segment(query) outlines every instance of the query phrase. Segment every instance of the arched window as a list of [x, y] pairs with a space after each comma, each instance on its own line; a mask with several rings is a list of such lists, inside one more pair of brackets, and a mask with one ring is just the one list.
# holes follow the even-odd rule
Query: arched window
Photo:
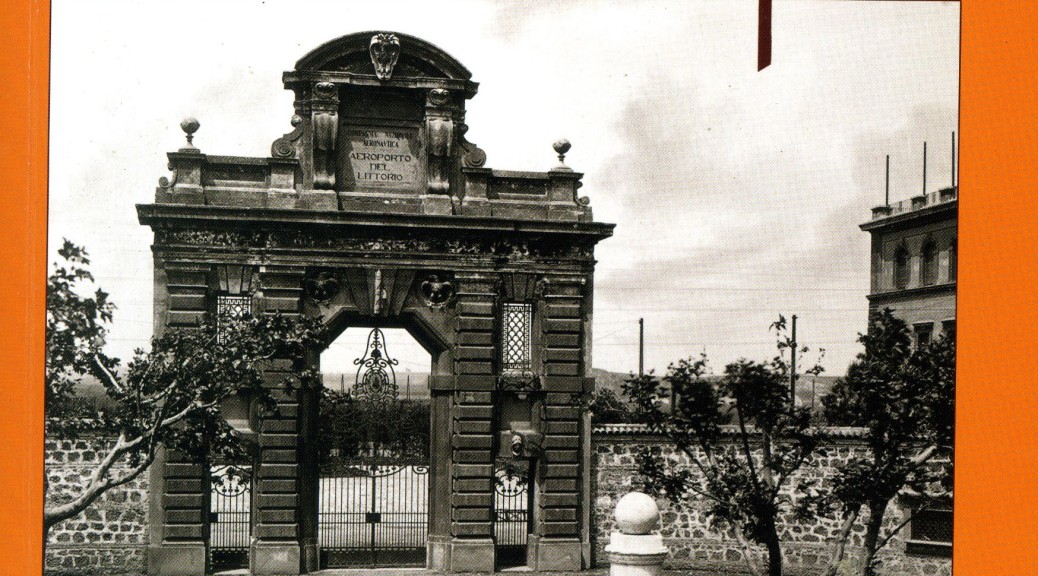
[[895, 289], [904, 289], [908, 286], [909, 280], [909, 253], [907, 248], [903, 243], [896, 248], [894, 256], [894, 285]]
[[949, 248], [948, 273], [948, 281], [955, 281], [957, 278], [957, 238], [952, 238]]
[[928, 239], [924, 244], [922, 248], [922, 285], [927, 286], [936, 284], [938, 275], [938, 252], [936, 243], [932, 239]]

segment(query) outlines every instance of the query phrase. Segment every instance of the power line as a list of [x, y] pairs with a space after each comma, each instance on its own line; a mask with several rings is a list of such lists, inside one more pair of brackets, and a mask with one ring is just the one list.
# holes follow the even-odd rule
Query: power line
[[[760, 340], [758, 341], [741, 341], [719, 342], [658, 341], [653, 342], [653, 346], [719, 346], [775, 344], [775, 340]], [[832, 345], [858, 345], [857, 341], [849, 340], [827, 341], [812, 341], [808, 344], [816, 346], [821, 344]], [[619, 346], [630, 347], [634, 347], [638, 344], [631, 342], [612, 342], [610, 343], [596, 344], [596, 347], [615, 347]]]

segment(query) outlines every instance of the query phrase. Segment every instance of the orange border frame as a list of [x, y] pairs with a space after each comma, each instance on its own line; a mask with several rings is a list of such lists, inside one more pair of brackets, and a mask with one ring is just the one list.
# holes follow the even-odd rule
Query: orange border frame
[[8, 0], [0, 14], [0, 29], [5, 40], [0, 53], [0, 71], [4, 75], [0, 97], [0, 217], [0, 261], [4, 266], [0, 279], [0, 317], [4, 318], [0, 339], [2, 354], [0, 401], [4, 415], [0, 419], [0, 510], [0, 572], [13, 575], [40, 575], [42, 568], [43, 426], [43, 336], [45, 300], [48, 145], [49, 44], [50, 22], [49, 0]]
[[967, 0], [962, 3], [960, 118], [961, 145], [959, 242], [962, 263], [958, 283], [958, 354], [956, 484], [954, 565], [956, 576], [985, 574], [1038, 575], [1038, 400], [1033, 386], [1038, 378], [1038, 200], [1031, 191], [1038, 190], [1038, 46], [1038, 4], [1027, 0], [995, 3], [988, 0]]
[[[1029, 0], [995, 3], [988, 0], [966, 0], [962, 6], [960, 251], [965, 264], [959, 273], [959, 355], [957, 483], [954, 562], [956, 576], [991, 574], [1038, 574], [1038, 402], [1032, 384], [1038, 372], [1038, 200], [1032, 192], [1038, 189], [1038, 3]], [[0, 130], [0, 212], [5, 220], [0, 229], [0, 316], [4, 319], [0, 348], [4, 350], [0, 391], [0, 556], [3, 574], [40, 575], [42, 568], [42, 383], [46, 216], [50, 17], [48, 0], [8, 0], [0, 18], [5, 43], [0, 58], [4, 80], [0, 108], [3, 119]]]

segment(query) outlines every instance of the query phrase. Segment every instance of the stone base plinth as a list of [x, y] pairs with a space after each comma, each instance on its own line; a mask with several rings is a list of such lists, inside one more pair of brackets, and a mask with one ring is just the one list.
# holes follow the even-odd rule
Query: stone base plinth
[[428, 570], [435, 572], [455, 573], [468, 572], [493, 572], [495, 567], [495, 548], [492, 538], [475, 538], [469, 539], [457, 538], [431, 539], [428, 545]]
[[640, 534], [636, 535], [613, 532], [610, 538], [610, 544], [604, 549], [609, 553], [610, 565], [610, 576], [658, 576], [662, 570], [662, 565], [668, 553], [668, 549], [662, 544], [662, 537], [658, 534]]
[[299, 544], [290, 542], [282, 543], [261, 542], [253, 542], [250, 555], [250, 574], [254, 576], [293, 576], [301, 573], [301, 557]]
[[538, 538], [531, 536], [530, 544], [528, 550], [528, 564], [531, 569], [539, 571], [578, 571], [584, 568], [582, 559], [584, 547], [577, 538]]
[[303, 541], [301, 549], [302, 553], [302, 559], [301, 564], [303, 571], [307, 573], [319, 570], [319, 550], [316, 539], [308, 538]]
[[147, 571], [150, 576], [195, 576], [206, 573], [207, 551], [204, 543], [165, 543], [149, 547], [147, 555]]

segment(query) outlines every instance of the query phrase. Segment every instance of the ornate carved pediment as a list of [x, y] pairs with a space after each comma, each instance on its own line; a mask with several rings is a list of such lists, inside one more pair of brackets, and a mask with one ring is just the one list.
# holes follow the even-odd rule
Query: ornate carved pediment
[[[375, 60], [392, 58], [394, 50], [392, 41], [385, 42], [380, 36], [395, 38], [395, 65], [384, 80], [390, 80], [392, 76], [415, 76], [445, 78], [469, 81], [471, 73], [457, 60], [438, 47], [422, 39], [402, 33], [381, 31], [369, 31], [350, 34], [330, 41], [318, 47], [298, 60], [295, 67], [295, 71], [334, 71], [343, 70], [356, 73], [370, 74]], [[475, 84], [472, 83], [470, 96], [475, 93]]]

